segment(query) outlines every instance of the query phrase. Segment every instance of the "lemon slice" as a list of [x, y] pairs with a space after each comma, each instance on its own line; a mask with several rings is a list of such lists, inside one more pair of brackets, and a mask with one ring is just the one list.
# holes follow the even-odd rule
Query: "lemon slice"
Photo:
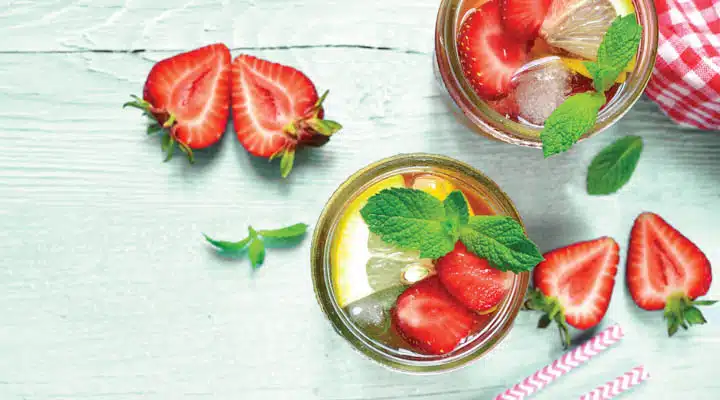
[[[440, 200], [444, 200], [451, 192], [458, 188], [449, 181], [434, 175], [419, 175], [413, 182], [412, 188], [422, 190], [432, 195]], [[463, 192], [463, 196], [468, 204], [469, 215], [474, 215], [473, 210], [472, 210], [467, 198]]]
[[404, 187], [404, 179], [400, 174], [378, 182], [370, 187], [354, 199], [346, 208], [336, 230], [338, 237], [334, 238], [331, 250], [331, 273], [336, 299], [340, 307], [344, 307], [351, 302], [372, 294], [373, 290], [368, 283], [365, 265], [370, 256], [367, 246], [370, 231], [359, 213], [370, 197], [385, 189], [393, 187]]
[[539, 33], [550, 46], [560, 49], [588, 60], [595, 60], [598, 48], [609, 27], [618, 15], [626, 15], [635, 11], [631, 0], [554, 0]]
[[[580, 59], [561, 57], [561, 60], [566, 67], [571, 70], [587, 78], [592, 79], [592, 76], [589, 72], [584, 64], [584, 60]], [[620, 74], [616, 80], [617, 83], [623, 83], [627, 78], [628, 73], [633, 71], [635, 67], [635, 59], [632, 59], [625, 68], [624, 72], [620, 73]]]

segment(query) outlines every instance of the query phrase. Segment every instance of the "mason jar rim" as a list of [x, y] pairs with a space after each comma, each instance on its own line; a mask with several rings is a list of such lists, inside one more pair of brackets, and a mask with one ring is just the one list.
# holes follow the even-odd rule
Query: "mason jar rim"
[[316, 224], [311, 249], [311, 270], [314, 290], [318, 304], [336, 332], [340, 334], [360, 354], [392, 370], [413, 374], [429, 374], [451, 371], [466, 365], [490, 351], [509, 331], [523, 303], [525, 294], [529, 286], [529, 272], [524, 272], [516, 275], [513, 286], [491, 321], [474, 339], [445, 355], [439, 356], [420, 356], [401, 353], [372, 340], [350, 321], [337, 302], [332, 282], [330, 249], [332, 245], [334, 231], [347, 205], [372, 184], [405, 171], [417, 171], [418, 167], [430, 170], [435, 169], [462, 175], [461, 182], [473, 188], [483, 188], [493, 196], [491, 204], [502, 209], [503, 213], [515, 219], [522, 225], [522, 221], [510, 198], [488, 177], [466, 164], [454, 159], [442, 156], [421, 153], [399, 155], [378, 161], [359, 170], [342, 183], [327, 202]]
[[[435, 43], [435, 60], [445, 87], [454, 102], [462, 111], [466, 117], [486, 135], [505, 142], [529, 147], [542, 148], [542, 143], [539, 136], [541, 129], [515, 122], [498, 113], [476, 94], [463, 74], [456, 45], [456, 29], [462, 0], [442, 0], [440, 6], [436, 22]], [[632, 0], [638, 20], [643, 30], [635, 68], [607, 106], [600, 111], [595, 126], [579, 140], [584, 140], [607, 129], [625, 115], [641, 96], [650, 78], [655, 64], [658, 44], [658, 23], [654, 0]]]

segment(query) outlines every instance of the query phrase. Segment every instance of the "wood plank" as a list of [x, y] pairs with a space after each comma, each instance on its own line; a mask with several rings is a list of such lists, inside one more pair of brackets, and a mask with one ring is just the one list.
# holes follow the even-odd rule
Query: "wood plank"
[[[401, 152], [436, 152], [466, 161], [494, 178], [516, 203], [533, 238], [546, 250], [577, 240], [612, 234], [624, 248], [633, 218], [642, 210], [657, 211], [705, 249], [714, 264], [720, 266], [720, 215], [713, 211], [720, 202], [720, 135], [677, 128], [644, 99], [615, 128], [561, 156], [545, 161], [538, 151], [491, 142], [469, 132], [452, 115], [433, 75], [429, 55], [390, 51], [322, 48], [258, 51], [253, 54], [300, 67], [323, 89], [332, 89], [327, 105], [328, 114], [346, 127], [326, 148], [300, 154], [297, 168], [286, 182], [278, 178], [277, 166], [247, 156], [229, 131], [218, 148], [198, 154], [199, 164], [190, 168], [180, 158], [163, 165], [157, 142], [144, 136], [144, 123], [136, 111], [119, 108], [129, 93], [138, 93], [150, 64], [170, 53], [114, 54], [5, 54], [0, 65], [0, 143], [0, 211], [3, 217], [0, 253], [5, 261], [0, 269], [0, 398], [37, 400], [97, 398], [140, 399], [218, 398], [267, 399], [482, 399], [490, 397], [560, 354], [556, 332], [535, 330], [536, 315], [523, 312], [509, 338], [480, 362], [455, 373], [428, 377], [407, 376], [388, 371], [360, 357], [328, 326], [315, 302], [308, 271], [309, 239], [298, 249], [269, 252], [266, 266], [253, 274], [246, 262], [219, 260], [202, 242], [200, 231], [228, 239], [243, 236], [247, 223], [269, 228], [296, 221], [314, 222], [332, 191], [352, 172], [375, 160]], [[620, 322], [629, 333], [624, 345], [556, 384], [536, 399], [570, 398], [589, 390], [640, 362], [648, 366], [654, 379], [637, 392], [636, 398], [664, 398], [669, 392], [699, 400], [716, 399], [720, 388], [710, 367], [720, 349], [720, 313], [717, 307], [706, 310], [709, 324], [667, 340], [660, 314], [641, 312], [631, 303], [620, 276], [606, 322]], [[585, 167], [601, 147], [623, 134], [641, 134], [647, 143], [633, 181], [617, 196], [593, 198], [584, 194]], [[717, 284], [708, 297], [720, 298]]]
[[203, 1], [186, 0], [138, 1], [108, 0], [103, 2], [91, 1], [51, 1], [13, 2], [0, 10], [0, 37], [13, 39], [0, 41], [0, 52], [31, 51], [73, 51], [183, 50], [215, 42], [223, 42], [234, 48], [358, 45], [376, 47], [386, 46], [411, 51], [432, 52], [434, 24], [438, 2], [399, 0], [391, 2], [380, 0], [359, 1], [292, 0], [286, 1], [275, 0]]

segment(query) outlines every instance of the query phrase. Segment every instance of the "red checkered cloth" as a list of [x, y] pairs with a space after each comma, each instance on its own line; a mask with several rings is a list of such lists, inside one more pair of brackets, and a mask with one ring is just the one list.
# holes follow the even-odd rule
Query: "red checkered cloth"
[[720, 0], [655, 0], [659, 22], [659, 42], [657, 62], [651, 79], [645, 93], [659, 105], [668, 116], [678, 123], [708, 130], [720, 130]]

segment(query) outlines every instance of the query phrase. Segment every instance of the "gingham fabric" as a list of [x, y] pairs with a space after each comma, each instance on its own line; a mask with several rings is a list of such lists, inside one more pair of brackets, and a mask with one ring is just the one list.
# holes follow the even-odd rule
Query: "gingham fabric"
[[655, 0], [659, 22], [659, 42], [657, 62], [651, 79], [645, 93], [659, 105], [668, 116], [678, 123], [708, 130], [720, 130], [720, 0]]

